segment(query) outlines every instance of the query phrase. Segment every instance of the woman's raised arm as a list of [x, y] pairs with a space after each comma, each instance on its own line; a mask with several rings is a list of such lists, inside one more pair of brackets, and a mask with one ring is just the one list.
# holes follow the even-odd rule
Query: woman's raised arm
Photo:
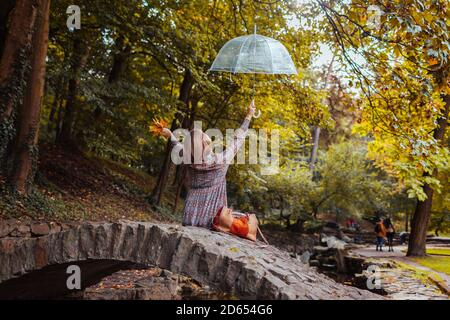
[[170, 141], [172, 146], [173, 147], [179, 144], [180, 145], [182, 145], [174, 135], [171, 131], [171, 130], [167, 128], [163, 128], [163, 129], [161, 133], [164, 137], [169, 138]]
[[231, 146], [227, 146], [226, 150], [225, 150], [218, 156], [218, 160], [223, 162], [229, 164], [239, 150], [243, 144], [247, 135], [249, 125], [252, 118], [254, 114], [256, 109], [255, 107], [254, 100], [252, 100], [248, 108], [247, 114], [244, 120], [239, 129], [236, 130], [234, 134], [233, 139]]

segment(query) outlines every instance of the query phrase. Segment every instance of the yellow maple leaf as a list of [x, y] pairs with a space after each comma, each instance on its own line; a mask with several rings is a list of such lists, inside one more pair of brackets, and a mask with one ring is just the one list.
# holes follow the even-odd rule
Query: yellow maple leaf
[[163, 119], [160, 119], [154, 118], [152, 123], [149, 128], [151, 133], [156, 136], [158, 136], [162, 134], [163, 129], [168, 127], [168, 122]]
[[436, 58], [432, 57], [430, 57], [428, 61], [430, 66], [432, 66], [438, 64], [439, 62]]

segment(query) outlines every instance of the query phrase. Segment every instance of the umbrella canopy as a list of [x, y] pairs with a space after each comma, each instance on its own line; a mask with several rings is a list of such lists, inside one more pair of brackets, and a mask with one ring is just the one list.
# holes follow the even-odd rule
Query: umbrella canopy
[[280, 74], [297, 74], [297, 71], [290, 55], [284, 45], [275, 39], [256, 34], [238, 37], [229, 41], [221, 48], [209, 71], [220, 71], [236, 73]]

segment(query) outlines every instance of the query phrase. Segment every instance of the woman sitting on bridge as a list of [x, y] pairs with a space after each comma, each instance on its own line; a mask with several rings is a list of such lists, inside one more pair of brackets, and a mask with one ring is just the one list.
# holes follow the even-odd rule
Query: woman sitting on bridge
[[[183, 225], [196, 226], [210, 228], [214, 217], [220, 208], [227, 207], [226, 180], [226, 175], [230, 161], [233, 159], [245, 140], [247, 134], [249, 123], [255, 112], [254, 100], [252, 101], [248, 109], [247, 115], [239, 130], [235, 132], [233, 145], [219, 154], [215, 154], [212, 149], [212, 139], [200, 129], [194, 129], [190, 131], [191, 151], [192, 158], [197, 153], [201, 155], [201, 162], [187, 165], [187, 178], [188, 192], [185, 203], [183, 217]], [[164, 128], [162, 132], [163, 136], [170, 138], [173, 146], [182, 145], [168, 128]]]

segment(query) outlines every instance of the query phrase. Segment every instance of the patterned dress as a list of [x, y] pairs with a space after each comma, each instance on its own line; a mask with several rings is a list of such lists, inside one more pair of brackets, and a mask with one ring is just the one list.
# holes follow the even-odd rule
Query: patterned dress
[[[209, 164], [207, 163], [187, 165], [187, 180], [188, 192], [185, 203], [183, 217], [183, 225], [189, 225], [210, 228], [215, 215], [220, 208], [227, 205], [226, 179], [226, 175], [230, 162], [234, 157], [244, 142], [247, 134], [250, 120], [245, 119], [239, 130], [235, 131], [232, 145], [227, 147], [222, 153], [212, 155], [215, 159]], [[172, 146], [180, 144], [176, 139], [172, 139]]]

